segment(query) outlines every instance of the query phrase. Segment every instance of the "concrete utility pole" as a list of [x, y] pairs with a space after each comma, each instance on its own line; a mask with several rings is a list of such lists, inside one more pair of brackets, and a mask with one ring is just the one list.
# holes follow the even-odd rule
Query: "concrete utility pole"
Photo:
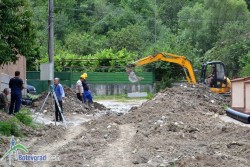
[[157, 35], [157, 0], [155, 0], [154, 4], [155, 2], [154, 6], [155, 4], [154, 9], [154, 54], [156, 54], [156, 49]]
[[[49, 31], [48, 36], [49, 34], [48, 43], [48, 48], [49, 62], [52, 66], [52, 71], [51, 71], [53, 78], [54, 76], [54, 24], [53, 20], [54, 8], [53, 0], [49, 0], [49, 12], [48, 23]], [[52, 82], [50, 79], [49, 84], [49, 85], [54, 82]]]

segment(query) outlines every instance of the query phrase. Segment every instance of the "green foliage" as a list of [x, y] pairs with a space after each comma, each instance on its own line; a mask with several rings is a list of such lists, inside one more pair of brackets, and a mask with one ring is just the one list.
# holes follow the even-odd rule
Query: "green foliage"
[[[125, 48], [130, 51], [140, 53], [146, 48], [147, 44], [149, 44], [149, 39], [151, 35], [149, 30], [144, 26], [136, 25], [130, 25], [118, 31], [112, 31], [114, 30], [109, 31], [108, 35], [109, 39], [109, 46], [116, 50], [120, 50], [124, 48]], [[145, 33], [140, 33], [143, 32]]]
[[15, 62], [18, 58], [18, 54], [24, 55], [27, 59], [28, 62], [33, 60], [38, 57], [39, 51], [36, 40], [36, 36], [34, 23], [32, 21], [32, 17], [33, 13], [28, 0], [17, 0], [13, 1], [7, 0], [0, 0], [0, 23], [1, 21], [0, 28], [0, 65], [5, 64], [11, 62]]
[[0, 134], [8, 136], [12, 135], [17, 136], [21, 136], [22, 134], [20, 130], [20, 128], [18, 124], [19, 120], [18, 122], [17, 118], [13, 117], [8, 120], [6, 121], [1, 121], [0, 124]]
[[156, 85], [156, 92], [158, 92], [166, 88], [167, 87], [172, 87], [172, 83], [177, 80], [172, 78], [166, 77], [164, 77], [160, 80], [162, 81], [157, 82]]
[[29, 110], [25, 108], [23, 109], [21, 109], [16, 115], [15, 113], [15, 117], [11, 117], [11, 118], [5, 121], [1, 121], [0, 124], [0, 134], [7, 136], [13, 135], [16, 136], [23, 136], [23, 134], [20, 128], [20, 122], [27, 126], [34, 127], [37, 125], [32, 124], [32, 119], [30, 110]]
[[22, 109], [15, 115], [18, 120], [24, 124], [24, 125], [29, 126], [32, 124], [32, 120], [33, 120], [31, 116], [31, 111], [25, 108], [23, 109]]
[[11, 135], [11, 131], [10, 128], [11, 130], [11, 125], [6, 122], [2, 121], [0, 123], [0, 134], [7, 136], [10, 136]]
[[86, 33], [80, 33], [72, 32], [74, 33], [70, 33], [65, 40], [65, 46], [69, 52], [73, 53], [77, 55], [83, 56], [91, 54], [93, 54], [97, 51], [102, 49], [100, 48], [105, 48], [102, 46], [103, 40], [104, 42], [105, 38], [104, 36], [96, 36], [92, 34]]
[[241, 59], [241, 63], [243, 66], [240, 72], [240, 74], [242, 77], [249, 76], [250, 76], [250, 51], [246, 56]]
[[[249, 44], [249, 29], [250, 25], [249, 20], [249, 1], [239, 0], [180, 0], [176, 1], [172, 0], [158, 0], [154, 1], [146, 0], [101, 0], [64, 0], [66, 1], [55, 0], [55, 65], [56, 71], [68, 70], [71, 69], [77, 71], [80, 67], [91, 71], [123, 71], [126, 64], [138, 59], [149, 55], [153, 55], [158, 52], [167, 52], [185, 56], [191, 61], [194, 68], [200, 68], [202, 61], [220, 60], [224, 62], [229, 76], [247, 75], [249, 61], [247, 57], [250, 49]], [[32, 59], [33, 63], [29, 63], [33, 69], [41, 63], [47, 61], [47, 32], [48, 28], [47, 21], [48, 6], [47, 1], [35, 0], [32, 3], [34, 14], [34, 22], [37, 26], [38, 42], [39, 40], [42, 58], [38, 57], [39, 61]], [[164, 62], [157, 62], [148, 65], [138, 70], [147, 71], [154, 71], [158, 81], [162, 81], [164, 86], [170, 85], [169, 81], [173, 81], [177, 79], [182, 79], [184, 75], [180, 67]], [[80, 59], [78, 60], [67, 61], [67, 59]], [[92, 59], [103, 59], [98, 61]]]
[[220, 39], [216, 42], [215, 46], [205, 54], [205, 59], [208, 60], [220, 60], [224, 62], [228, 70], [228, 76], [233, 77], [234, 77], [238, 76], [241, 69], [243, 67], [249, 62], [247, 54], [249, 53], [250, 49], [250, 42], [248, 34], [248, 24], [250, 23], [241, 23], [235, 24], [229, 23], [225, 25], [225, 27], [220, 31], [219, 35]]
[[42, 94], [33, 94], [27, 93], [28, 98], [29, 97], [34, 101], [38, 99], [41, 95]]
[[[60, 71], [64, 70], [64, 67], [69, 67], [73, 66], [76, 68], [72, 70], [78, 71], [76, 70], [82, 71], [83, 68], [86, 72], [118, 72], [122, 70], [125, 70], [125, 66], [126, 66], [128, 62], [132, 62], [136, 58], [136, 54], [129, 52], [125, 49], [123, 49], [119, 51], [115, 51], [112, 49], [105, 49], [92, 55], [90, 55], [82, 57], [76, 56], [78, 55], [71, 54], [67, 52], [63, 52], [59, 54], [54, 57], [55, 61], [59, 63], [56, 64], [56, 71]], [[40, 61], [42, 62], [46, 62], [48, 58], [45, 58]]]
[[169, 1], [163, 0], [158, 0], [157, 2], [156, 0], [157, 9], [156, 9], [160, 19], [161, 19], [164, 25], [166, 25], [166, 27], [170, 28], [173, 32], [177, 32], [178, 30], [178, 13], [183, 7], [184, 6], [188, 5], [188, 1], [186, 0], [177, 0], [179, 1], [173, 0], [167, 0]]
[[147, 97], [145, 97], [149, 100], [152, 100], [153, 99], [155, 95], [152, 93], [148, 92], [147, 95]]

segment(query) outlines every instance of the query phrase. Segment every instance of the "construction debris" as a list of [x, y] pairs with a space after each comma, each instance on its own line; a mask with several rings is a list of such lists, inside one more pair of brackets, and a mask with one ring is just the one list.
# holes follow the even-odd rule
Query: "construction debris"
[[[63, 99], [63, 110], [65, 114], [80, 113], [86, 113], [90, 111], [93, 112], [97, 112], [101, 110], [109, 110], [105, 106], [96, 102], [94, 102], [94, 108], [93, 108], [90, 110], [85, 109], [84, 106], [81, 101], [77, 99], [76, 94], [72, 89], [68, 87], [64, 87], [65, 95], [65, 96]], [[33, 104], [32, 108], [36, 110], [38, 112], [40, 109], [48, 93], [44, 92], [39, 98], [33, 102]], [[46, 111], [47, 112], [53, 111], [55, 109], [53, 108], [54, 102], [51, 96], [48, 101], [47, 99], [44, 109], [40, 112], [42, 112]]]
[[[225, 122], [220, 119], [220, 115], [224, 113], [224, 107], [228, 105], [231, 101], [221, 95], [215, 94], [205, 87], [201, 86], [197, 87], [180, 87], [168, 88], [158, 94], [151, 100], [146, 101], [140, 106], [134, 107], [128, 112], [122, 115], [118, 116], [116, 114], [104, 115], [72, 129], [54, 128], [50, 128], [42, 133], [37, 142], [46, 140], [50, 142], [51, 147], [46, 151], [57, 153], [62, 160], [59, 162], [48, 162], [47, 166], [126, 166], [130, 167], [137, 166], [164, 166], [193, 167], [222, 166], [233, 167], [238, 166], [245, 167], [249, 166], [250, 161], [248, 155], [250, 151], [249, 141], [250, 137], [250, 128], [230, 123]], [[24, 164], [31, 167], [34, 164]], [[61, 147], [53, 147], [57, 145], [61, 145]], [[58, 130], [59, 134], [54, 132]], [[37, 145], [33, 144], [34, 148]]]

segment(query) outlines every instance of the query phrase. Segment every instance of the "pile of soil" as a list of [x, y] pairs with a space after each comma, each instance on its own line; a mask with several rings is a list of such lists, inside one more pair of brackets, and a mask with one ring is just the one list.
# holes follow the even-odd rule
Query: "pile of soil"
[[[70, 163], [71, 165], [100, 166], [108, 166], [107, 162], [114, 162], [120, 159], [118, 153], [116, 158], [109, 155], [112, 145], [117, 145], [117, 141], [125, 142], [118, 136], [122, 136], [118, 127], [122, 127], [125, 125], [129, 125], [131, 131], [136, 131], [128, 145], [122, 146], [130, 149], [117, 148], [117, 152], [120, 150], [128, 150], [123, 152], [123, 156], [129, 157], [125, 166], [170, 166], [170, 164], [180, 167], [226, 166], [228, 167], [243, 166], [249, 166], [250, 138], [250, 129], [231, 123], [224, 122], [219, 118], [220, 114], [224, 114], [224, 108], [231, 102], [224, 97], [213, 93], [208, 89], [204, 87], [177, 87], [173, 88], [169, 88], [157, 94], [153, 99], [143, 103], [140, 107], [131, 109], [127, 114], [120, 116], [111, 115], [100, 118], [97, 122], [86, 125], [87, 131], [78, 137], [75, 141], [70, 143], [64, 148], [60, 149], [60, 155], [72, 158], [60, 162], [59, 165], [66, 165]], [[96, 157], [104, 156], [103, 152], [108, 154], [103, 164], [97, 164], [101, 161], [96, 159]], [[108, 125], [114, 125], [115, 128], [106, 135]], [[78, 149], [80, 144], [82, 149]], [[116, 166], [113, 164], [108, 164], [111, 166]], [[83, 157], [84, 162], [80, 161]], [[68, 150], [69, 146], [72, 149]]]
[[[76, 94], [72, 89], [68, 87], [64, 87], [65, 95], [65, 96], [63, 99], [63, 110], [65, 114], [76, 113], [86, 113], [87, 111], [83, 106], [82, 102], [81, 101], [77, 99]], [[33, 104], [32, 108], [36, 110], [37, 111], [39, 111], [42, 105], [43, 104], [48, 93], [44, 92], [40, 97], [33, 102]], [[53, 102], [54, 104], [52, 97], [49, 97], [44, 106], [44, 109], [42, 110], [50, 111], [54, 110], [53, 107]], [[101, 110], [110, 110], [103, 105], [96, 102], [94, 102], [94, 108], [90, 110], [92, 111], [90, 112], [97, 112]], [[89, 110], [88, 111], [89, 113]]]
[[149, 166], [155, 166], [159, 165], [166, 166], [172, 163], [179, 167], [223, 166], [232, 167], [239, 166], [240, 163], [243, 166], [249, 166], [250, 138], [250, 129], [230, 123], [226, 123], [219, 119], [219, 114], [224, 114], [224, 107], [228, 105], [229, 101], [222, 96], [211, 92], [208, 89], [201, 87], [192, 88], [188, 87], [178, 87], [174, 88], [169, 88], [156, 95], [153, 100], [146, 102], [141, 107], [131, 111], [131, 113], [120, 117], [115, 121], [121, 124], [126, 124], [131, 123], [135, 125], [137, 130], [131, 145], [134, 149], [132, 163], [135, 164], [146, 164]]
[[[51, 162], [48, 166], [116, 166], [139, 167], [150, 166], [167, 167], [173, 164], [177, 167], [206, 167], [210, 166], [231, 167], [239, 166], [244, 167], [249, 166], [250, 160], [249, 154], [250, 152], [250, 128], [225, 122], [220, 119], [220, 115], [224, 113], [224, 107], [229, 105], [230, 101], [221, 95], [215, 94], [205, 87], [199, 86], [195, 87], [179, 87], [169, 88], [157, 94], [153, 99], [143, 103], [140, 107], [134, 107], [127, 113], [123, 115], [107, 114], [85, 123], [67, 130], [62, 127], [52, 127], [39, 133], [40, 134], [39, 141], [49, 141], [51, 146], [61, 145], [62, 146], [50, 152], [61, 156], [61, 161], [57, 162]], [[76, 131], [80, 133], [72, 133]]]

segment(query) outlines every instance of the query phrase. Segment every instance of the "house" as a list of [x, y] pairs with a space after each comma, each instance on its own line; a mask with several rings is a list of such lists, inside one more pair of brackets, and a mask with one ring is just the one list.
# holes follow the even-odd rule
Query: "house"
[[19, 59], [14, 63], [10, 63], [5, 65], [1, 65], [0, 68], [0, 91], [3, 91], [3, 89], [9, 87], [8, 83], [9, 83], [10, 78], [14, 77], [15, 71], [20, 71], [21, 75], [20, 76], [23, 80], [26, 85], [26, 60], [24, 56], [19, 56]]

